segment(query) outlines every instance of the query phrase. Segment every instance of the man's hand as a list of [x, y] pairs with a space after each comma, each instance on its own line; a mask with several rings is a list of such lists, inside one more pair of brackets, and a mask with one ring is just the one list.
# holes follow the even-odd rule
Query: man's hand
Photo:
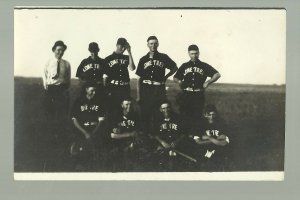
[[48, 90], [48, 85], [46, 84], [44, 84], [44, 89], [47, 90]]
[[114, 128], [113, 131], [113, 133], [117, 134], [121, 134], [119, 133], [121, 132], [119, 128]]
[[205, 89], [209, 86], [209, 82], [204, 82], [203, 87]]
[[172, 146], [167, 143], [163, 141], [162, 140], [161, 145], [166, 149], [172, 148], [170, 147]]
[[139, 105], [140, 102], [140, 98], [139, 95], [137, 95], [136, 101]]
[[176, 142], [173, 142], [170, 144], [170, 148], [175, 148], [177, 144]]
[[90, 134], [87, 132], [85, 132], [84, 135], [86, 139], [86, 140], [90, 140], [91, 138], [91, 134]]
[[131, 47], [129, 43], [127, 43], [126, 49], [129, 54], [131, 54]]

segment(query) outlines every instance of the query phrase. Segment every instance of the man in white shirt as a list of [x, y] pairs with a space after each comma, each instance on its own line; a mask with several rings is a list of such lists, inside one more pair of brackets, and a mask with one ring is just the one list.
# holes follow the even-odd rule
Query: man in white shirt
[[[53, 155], [58, 156], [58, 154], [52, 152], [66, 147], [64, 145], [67, 139], [66, 130], [68, 117], [69, 105], [69, 92], [71, 76], [71, 70], [70, 63], [62, 58], [64, 53], [67, 48], [63, 41], [56, 41], [52, 49], [54, 56], [48, 60], [44, 69], [43, 84], [45, 92], [45, 111], [47, 122], [45, 129], [48, 134], [45, 134], [44, 139], [49, 142], [47, 143], [48, 147], [45, 147], [49, 153]], [[57, 157], [50, 156], [44, 155], [48, 158], [48, 163], [57, 161]], [[58, 170], [51, 166], [49, 170]]]

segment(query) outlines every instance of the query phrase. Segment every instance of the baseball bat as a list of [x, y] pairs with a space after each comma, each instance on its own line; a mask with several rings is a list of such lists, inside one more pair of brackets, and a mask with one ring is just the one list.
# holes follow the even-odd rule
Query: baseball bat
[[171, 150], [177, 153], [187, 159], [191, 161], [196, 163], [198, 161], [196, 159], [190, 156], [175, 149], [173, 149]]

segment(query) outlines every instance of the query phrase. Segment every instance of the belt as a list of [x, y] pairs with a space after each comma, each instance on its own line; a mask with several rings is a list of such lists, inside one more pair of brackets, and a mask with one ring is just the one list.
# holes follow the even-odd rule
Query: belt
[[119, 81], [115, 80], [111, 80], [113, 81], [109, 82], [115, 85], [129, 85], [129, 82]]
[[155, 81], [147, 80], [143, 80], [143, 83], [151, 85], [164, 85], [164, 83]]
[[190, 87], [186, 87], [188, 88], [183, 89], [184, 91], [193, 92], [203, 92], [204, 90], [205, 89], [201, 89], [197, 88], [199, 89], [194, 89]]
[[98, 122], [86, 122], [82, 125], [87, 126], [93, 126], [98, 124]]

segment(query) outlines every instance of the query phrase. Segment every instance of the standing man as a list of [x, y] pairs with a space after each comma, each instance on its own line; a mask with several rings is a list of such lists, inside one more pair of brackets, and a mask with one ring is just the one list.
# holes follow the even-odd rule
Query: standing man
[[[221, 75], [218, 71], [208, 64], [199, 60], [199, 50], [198, 46], [194, 45], [190, 45], [188, 48], [188, 52], [190, 59], [190, 61], [183, 63], [174, 76], [174, 80], [178, 83], [182, 91], [177, 97], [177, 101], [179, 105], [180, 112], [185, 121], [188, 124], [186, 125], [191, 127], [194, 121], [200, 121], [201, 116], [202, 116], [205, 99], [204, 93], [208, 86], [213, 83], [219, 79]], [[211, 78], [207, 80], [207, 77], [211, 77]]]
[[[144, 127], [145, 131], [149, 131], [149, 122], [151, 124], [153, 120], [155, 111], [157, 111], [159, 107], [159, 103], [166, 98], [166, 94], [165, 83], [169, 77], [175, 73], [177, 69], [177, 65], [168, 55], [158, 52], [157, 49], [159, 45], [158, 40], [156, 36], [150, 36], [147, 40], [147, 45], [149, 49], [148, 53], [140, 59], [136, 72], [139, 77], [137, 81], [137, 101], [140, 102], [141, 109], [142, 119], [145, 123]], [[171, 70], [166, 75], [166, 69]]]
[[[83, 145], [81, 150], [85, 153], [81, 157], [79, 156], [76, 164], [79, 164], [85, 170], [94, 170], [95, 165], [98, 158], [98, 154], [100, 151], [104, 154], [105, 134], [104, 136], [105, 124], [105, 117], [104, 104], [97, 99], [95, 97], [97, 85], [95, 82], [87, 82], [84, 86], [84, 93], [80, 97], [76, 99], [72, 108], [72, 114], [71, 112], [75, 133], [75, 144], [79, 144]], [[72, 151], [72, 146], [71, 149], [71, 154], [75, 154]]]
[[54, 55], [46, 64], [45, 69], [44, 67], [43, 85], [45, 92], [45, 111], [47, 123], [45, 129], [48, 134], [43, 135], [43, 140], [45, 140], [46, 160], [44, 163], [44, 170], [59, 170], [52, 165], [55, 161], [53, 157], [56, 153], [56, 155], [63, 153], [64, 143], [66, 139], [66, 132], [65, 128], [67, 123], [68, 112], [69, 108], [69, 93], [71, 74], [71, 70], [70, 63], [62, 58], [67, 47], [63, 41], [56, 41], [52, 49]]
[[[125, 98], [130, 97], [130, 81], [128, 67], [131, 72], [136, 68], [132, 57], [131, 48], [129, 44], [125, 38], [118, 38], [116, 46], [116, 50], [112, 54], [105, 58], [105, 59], [108, 64], [108, 68], [107, 72], [108, 76], [108, 96], [111, 107], [110, 110], [114, 112], [118, 111], [120, 107], [121, 101]], [[124, 55], [125, 50], [127, 49], [128, 55]]]
[[[107, 73], [106, 75], [107, 65], [105, 61], [105, 60], [99, 57], [98, 54], [100, 50], [98, 44], [95, 42], [91, 42], [89, 45], [88, 49], [91, 55], [87, 58], [82, 60], [77, 70], [76, 77], [78, 77], [83, 87], [86, 82], [95, 82], [97, 86], [97, 90], [96, 92], [97, 98], [101, 98], [105, 99], [105, 91], [106, 81]], [[84, 92], [86, 91], [81, 91]]]

